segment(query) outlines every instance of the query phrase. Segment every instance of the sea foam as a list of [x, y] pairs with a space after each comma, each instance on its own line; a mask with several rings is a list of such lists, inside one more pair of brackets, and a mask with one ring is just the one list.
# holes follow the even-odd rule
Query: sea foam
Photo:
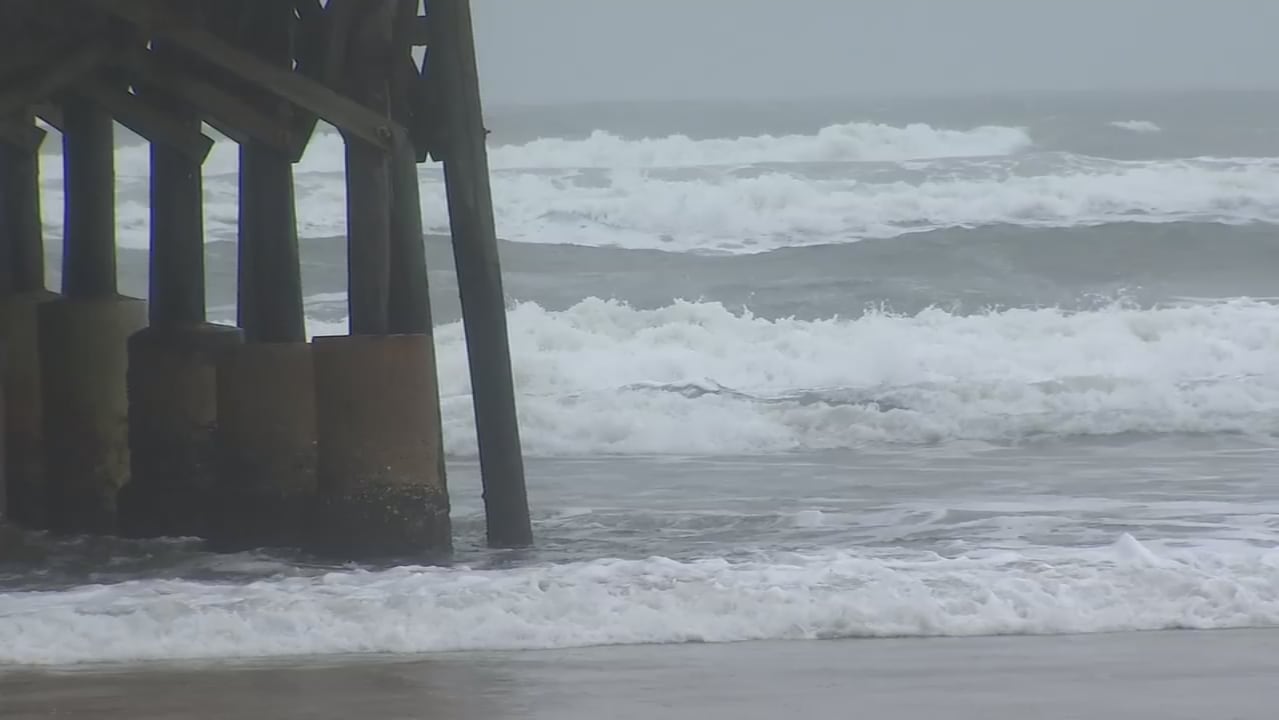
[[1279, 624], [1279, 557], [1274, 550], [1242, 549], [1227, 554], [1203, 549], [1159, 549], [1122, 535], [1111, 547], [982, 552], [956, 558], [920, 553], [882, 555], [841, 550], [781, 554], [753, 561], [645, 559], [593, 561], [497, 570], [404, 567], [383, 571], [342, 571], [311, 577], [279, 577], [245, 585], [177, 580], [145, 580], [56, 591], [0, 594], [0, 663], [44, 664], [196, 658], [238, 658], [341, 653], [417, 653], [454, 650], [559, 648], [590, 645], [859, 637], [1067, 633], [1176, 628], [1230, 628]]
[[[537, 457], [613, 454], [731, 455], [957, 441], [1016, 442], [1035, 437], [1104, 436], [1132, 433], [1237, 433], [1269, 435], [1279, 431], [1279, 305], [1246, 300], [1145, 309], [1118, 304], [1085, 313], [1050, 309], [1018, 309], [961, 315], [933, 308], [911, 316], [872, 311], [859, 318], [812, 320], [762, 318], [715, 303], [679, 302], [656, 309], [639, 309], [614, 301], [588, 299], [558, 313], [528, 302], [515, 305], [508, 316], [524, 451]], [[454, 455], [472, 456], [476, 449], [462, 327], [457, 322], [436, 329], [446, 447]], [[312, 322], [313, 333], [343, 332], [344, 325]]]
[[[501, 237], [522, 242], [658, 249], [683, 252], [761, 252], [781, 247], [849, 242], [939, 229], [1003, 224], [1032, 227], [1073, 227], [1115, 222], [1279, 222], [1279, 158], [1216, 158], [1116, 161], [1057, 152], [1038, 152], [1025, 128], [993, 126], [951, 130], [918, 123], [899, 127], [854, 122], [828, 126], [810, 134], [697, 139], [687, 137], [627, 138], [600, 131], [580, 139], [549, 138], [490, 148], [496, 221]], [[299, 230], [302, 237], [332, 237], [346, 233], [342, 143], [335, 133], [319, 133], [296, 168]], [[117, 149], [118, 238], [123, 247], [148, 246], [148, 148], [138, 145]], [[235, 145], [225, 141], [217, 143], [205, 165], [206, 229], [209, 240], [235, 240], [238, 214]], [[439, 165], [428, 163], [419, 168], [424, 226], [429, 232], [446, 232], [449, 223]], [[62, 232], [61, 157], [53, 153], [42, 155], [44, 221], [51, 236]]]

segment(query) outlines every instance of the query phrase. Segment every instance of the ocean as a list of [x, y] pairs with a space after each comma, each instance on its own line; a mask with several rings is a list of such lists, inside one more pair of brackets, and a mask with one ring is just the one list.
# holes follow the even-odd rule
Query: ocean
[[[151, 542], [29, 537], [31, 559], [0, 564], [0, 667], [14, 670], [367, 657], [419, 659], [458, 653], [543, 651], [608, 646], [1244, 629], [1279, 626], [1279, 281], [1279, 94], [1040, 95], [790, 102], [494, 107], [487, 112], [495, 210], [506, 279], [513, 361], [537, 547], [523, 551], [485, 550], [474, 427], [439, 166], [420, 168], [457, 553], [451, 565], [338, 566], [282, 550], [214, 556], [190, 538]], [[309, 333], [345, 332], [344, 195], [340, 138], [318, 134], [296, 172]], [[235, 146], [220, 141], [205, 166], [211, 319], [234, 317]], [[117, 153], [120, 261], [123, 290], [146, 293], [147, 148], [124, 138]], [[51, 281], [57, 287], [61, 162], [52, 142], [43, 167]]]

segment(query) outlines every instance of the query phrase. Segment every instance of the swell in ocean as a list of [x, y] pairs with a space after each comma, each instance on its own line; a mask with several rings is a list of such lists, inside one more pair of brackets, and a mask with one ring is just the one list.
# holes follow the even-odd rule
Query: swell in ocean
[[[121, 543], [30, 538], [38, 564], [0, 567], [0, 665], [566, 647], [606, 644], [1250, 627], [1279, 625], [1279, 500], [1268, 481], [1279, 427], [1279, 311], [1269, 270], [1279, 259], [1279, 159], [1240, 140], [1246, 132], [1187, 129], [1176, 112], [1155, 117], [1118, 110], [1092, 113], [1063, 134], [1059, 120], [939, 123], [839, 120], [808, 129], [724, 136], [601, 132], [493, 144], [491, 155], [520, 418], [542, 546], [523, 555], [483, 556], [481, 515], [474, 499], [476, 446], [464, 346], [444, 240], [429, 240], [444, 428], [462, 557], [452, 566], [323, 566], [289, 552], [209, 556], [189, 541]], [[338, 137], [319, 133], [296, 173], [312, 335], [344, 331], [342, 154]], [[233, 278], [236, 193], [233, 146], [218, 143], [205, 172], [211, 278]], [[128, 249], [146, 247], [145, 148], [118, 151], [120, 239]], [[422, 168], [424, 225], [439, 233], [447, 223], [437, 168]], [[57, 154], [44, 162], [50, 234], [60, 227]], [[146, 265], [126, 248], [121, 272], [137, 286]]]
[[591, 645], [869, 637], [1071, 633], [1183, 628], [1218, 629], [1279, 624], [1279, 554], [1272, 550], [1151, 549], [1126, 534], [1106, 548], [979, 552], [949, 559], [932, 553], [790, 552], [749, 560], [600, 560], [503, 569], [403, 567], [380, 571], [338, 571], [303, 577], [284, 575], [248, 583], [177, 580], [134, 581], [59, 591], [0, 594], [0, 663], [49, 664], [367, 653], [394, 654], [468, 650], [565, 648]]
[[[509, 318], [524, 446], [534, 456], [575, 456], [605, 454], [743, 454], [857, 448], [872, 444], [915, 444], [964, 440], [1004, 443], [1045, 436], [1095, 436], [1150, 433], [1229, 433], [1274, 435], [1279, 429], [1279, 370], [1272, 361], [1279, 352], [1279, 306], [1244, 300], [1154, 308], [1125, 307], [1122, 303], [1094, 310], [1017, 309], [962, 315], [935, 308], [909, 316], [873, 311], [854, 319], [764, 319], [714, 303], [683, 302], [643, 311], [615, 301], [588, 300], [556, 313], [529, 302], [514, 306]], [[447, 451], [458, 456], [476, 453], [462, 327], [454, 323], [436, 331]]]
[[[1038, 145], [1032, 128], [991, 125], [954, 129], [916, 123], [898, 127], [860, 121], [825, 126], [815, 133], [700, 139], [679, 136], [629, 139], [601, 131], [581, 139], [544, 139], [491, 149], [498, 234], [511, 241], [667, 250], [678, 252], [752, 253], [787, 247], [853, 242], [939, 229], [1010, 225], [1022, 227], [1086, 227], [1118, 222], [1165, 223], [1181, 222], [1252, 223], [1279, 220], [1279, 160], [1268, 157], [1207, 156], [1118, 160]], [[308, 238], [343, 234], [345, 196], [339, 136], [319, 133], [296, 169], [300, 232]], [[120, 243], [127, 247], [147, 247], [146, 148], [138, 145], [118, 152]], [[234, 144], [219, 142], [206, 164], [206, 227], [210, 240], [234, 240], [237, 215]], [[421, 172], [424, 227], [435, 233], [448, 228], [442, 176], [437, 166], [424, 165]], [[60, 157], [49, 153], [42, 164], [47, 228], [56, 233], [62, 224]], [[1131, 135], [1150, 131], [1138, 121], [1120, 121]]]

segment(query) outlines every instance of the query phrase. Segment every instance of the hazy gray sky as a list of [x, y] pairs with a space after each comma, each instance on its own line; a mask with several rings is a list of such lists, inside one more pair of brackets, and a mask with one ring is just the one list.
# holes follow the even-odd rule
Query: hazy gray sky
[[482, 77], [487, 103], [548, 103], [600, 100], [714, 98], [782, 98], [892, 92], [925, 93], [944, 91], [1239, 87], [1279, 87], [1279, 0], [473, 0]]

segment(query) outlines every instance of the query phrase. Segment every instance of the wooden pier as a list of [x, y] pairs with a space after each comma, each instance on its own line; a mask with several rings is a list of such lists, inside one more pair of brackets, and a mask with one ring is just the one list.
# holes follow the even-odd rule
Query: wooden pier
[[[3, 437], [0, 518], [17, 526], [66, 534], [106, 534], [132, 537], [199, 536], [223, 551], [284, 545], [347, 558], [447, 555], [452, 541], [418, 184], [418, 163], [442, 162], [472, 381], [490, 546], [515, 548], [532, 542], [515, 405], [469, 0], [367, 0], [3, 0], [0, 4], [0, 348]], [[321, 120], [339, 129], [345, 145], [350, 335], [306, 339], [292, 170]], [[238, 301], [236, 326], [208, 323], [205, 302], [202, 164], [213, 144], [207, 126], [239, 145]], [[150, 142], [150, 280], [147, 300], [123, 296], [117, 290], [114, 189], [114, 126], [118, 122]], [[38, 153], [48, 139], [37, 118], [61, 135], [65, 186], [62, 288], [46, 289]]]

